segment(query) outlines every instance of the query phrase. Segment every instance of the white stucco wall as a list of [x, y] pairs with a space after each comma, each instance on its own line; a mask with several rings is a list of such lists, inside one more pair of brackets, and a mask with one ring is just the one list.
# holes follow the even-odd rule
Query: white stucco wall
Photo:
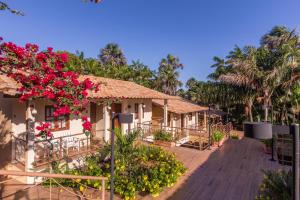
[[[125, 113], [129, 113], [133, 114], [133, 123], [130, 124], [130, 128], [133, 129], [137, 127], [138, 121], [138, 115], [136, 118], [135, 113], [135, 105], [136, 103], [141, 104], [141, 103], [145, 105], [144, 112], [144, 116], [142, 116], [142, 123], [147, 122], [151, 122], [152, 116], [152, 100], [150, 99], [126, 99], [122, 101], [122, 112]], [[125, 124], [122, 124], [122, 129], [123, 133], [126, 133], [128, 130], [129, 126]]]
[[[25, 122], [26, 118], [26, 104], [24, 103], [19, 103], [17, 99], [13, 102], [12, 111], [12, 131], [17, 135], [26, 132], [26, 126]], [[54, 137], [56, 137], [75, 134], [80, 133], [82, 133], [82, 123], [81, 118], [73, 117], [71, 115], [70, 122], [70, 127], [68, 130], [58, 131], [53, 131]], [[45, 106], [47, 105], [51, 105], [51, 103], [44, 99], [39, 99], [34, 101], [33, 102], [34, 106], [37, 111], [37, 113], [35, 116], [36, 120], [36, 124], [34, 125], [38, 126], [41, 122], [45, 122]], [[84, 115], [88, 116], [89, 119], [90, 115], [90, 106], [87, 106], [87, 108], [84, 112]]]

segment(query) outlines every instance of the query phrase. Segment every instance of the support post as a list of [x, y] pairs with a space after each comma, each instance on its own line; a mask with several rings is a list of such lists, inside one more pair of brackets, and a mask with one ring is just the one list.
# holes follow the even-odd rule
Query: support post
[[104, 141], [107, 142], [108, 142], [110, 138], [109, 134], [109, 130], [108, 130], [110, 126], [109, 123], [110, 125], [110, 118], [108, 110], [108, 106], [107, 105], [103, 105], [103, 111], [104, 127]]
[[291, 126], [291, 132], [293, 135], [293, 168], [292, 166], [293, 174], [293, 200], [299, 200], [299, 188], [300, 186], [299, 181], [300, 176], [299, 178], [299, 124], [294, 124], [292, 125]]
[[208, 149], [210, 150], [211, 148], [211, 108], [209, 105], [209, 108], [208, 113], [209, 111], [208, 116], [209, 114], [208, 118], [209, 122], [208, 120], [208, 125], [209, 139]]
[[195, 112], [195, 129], [197, 129], [199, 125], [199, 117], [198, 119], [199, 115], [198, 117], [198, 112]]
[[[32, 114], [32, 109], [34, 108], [32, 102], [33, 101], [28, 101], [26, 105], [26, 122], [27, 140], [27, 147], [25, 157], [26, 158], [25, 163], [25, 171], [28, 172], [33, 172], [33, 166], [35, 154], [34, 149], [34, 142], [35, 124], [35, 118]], [[26, 181], [28, 185], [29, 184], [34, 184], [34, 177], [30, 177], [28, 176]]]
[[205, 132], [207, 129], [207, 116], [205, 111], [204, 113], [204, 124], [203, 124]]
[[167, 129], [168, 121], [168, 101], [166, 98], [164, 101], [164, 128]]
[[141, 124], [142, 123], [143, 113], [143, 104], [141, 103], [139, 103], [138, 108], [138, 123]]

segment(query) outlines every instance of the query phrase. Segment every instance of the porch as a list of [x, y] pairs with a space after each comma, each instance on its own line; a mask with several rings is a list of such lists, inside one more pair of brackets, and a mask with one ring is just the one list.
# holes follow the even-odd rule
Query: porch
[[16, 137], [12, 132], [12, 163], [16, 164], [19, 168], [24, 169], [28, 160], [32, 160], [32, 166], [34, 171], [47, 168], [50, 162], [54, 161], [58, 161], [62, 162], [67, 161], [71, 161], [76, 159], [96, 152], [100, 148], [104, 145], [103, 141], [95, 139], [90, 135], [86, 136], [86, 135], [82, 133], [74, 134], [67, 134], [60, 136], [55, 137], [50, 140], [35, 140], [32, 148], [27, 151], [28, 145], [26, 138], [21, 136], [25, 136], [27, 134], [20, 134]]

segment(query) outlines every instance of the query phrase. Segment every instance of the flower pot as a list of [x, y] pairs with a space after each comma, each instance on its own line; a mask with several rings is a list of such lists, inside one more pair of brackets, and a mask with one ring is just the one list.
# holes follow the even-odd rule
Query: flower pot
[[160, 146], [167, 147], [174, 147], [175, 146], [175, 142], [164, 141], [158, 140], [154, 140], [153, 144]]
[[223, 138], [218, 142], [213, 141], [215, 142], [213, 142], [212, 146], [217, 147], [218, 147], [222, 146], [226, 139], [225, 137]]

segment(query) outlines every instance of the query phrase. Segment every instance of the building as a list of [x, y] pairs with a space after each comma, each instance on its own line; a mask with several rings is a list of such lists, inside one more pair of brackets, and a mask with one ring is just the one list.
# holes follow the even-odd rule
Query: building
[[[63, 116], [57, 117], [53, 116], [54, 109], [49, 100], [41, 98], [23, 103], [19, 103], [17, 90], [20, 86], [14, 80], [4, 75], [0, 75], [0, 105], [1, 135], [4, 135], [3, 143], [10, 147], [10, 153], [6, 155], [6, 160], [10, 160], [17, 161], [25, 171], [33, 171], [43, 169], [49, 162], [50, 156], [52, 160], [61, 160], [70, 155], [85, 155], [92, 151], [92, 145], [93, 141], [99, 141], [95, 145], [100, 145], [104, 142], [109, 142], [110, 135], [112, 112], [133, 114], [133, 122], [130, 124], [121, 124], [116, 120], [115, 125], [125, 134], [132, 129], [136, 129], [138, 125], [152, 120], [152, 100], [157, 99], [164, 101], [176, 98], [139, 85], [132, 82], [92, 76], [81, 76], [80, 79], [90, 78], [93, 82], [101, 84], [99, 93], [89, 93], [90, 103], [83, 114], [87, 116], [92, 123], [92, 134], [90, 137], [83, 134], [81, 119], [75, 116]], [[51, 144], [34, 137], [37, 132], [36, 128], [40, 122], [47, 122], [51, 124], [54, 137]], [[26, 183], [33, 183], [34, 181], [32, 177], [27, 177]], [[50, 144], [53, 151], [46, 151], [50, 148]], [[165, 109], [168, 109], [166, 104]]]

